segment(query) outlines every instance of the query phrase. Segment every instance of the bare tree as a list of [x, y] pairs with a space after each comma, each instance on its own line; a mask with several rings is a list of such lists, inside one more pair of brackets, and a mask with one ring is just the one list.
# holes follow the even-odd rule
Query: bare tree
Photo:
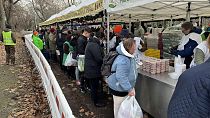
[[58, 13], [61, 9], [65, 8], [65, 6], [61, 7], [63, 6], [60, 4], [62, 2], [56, 2], [53, 0], [32, 0], [31, 3], [35, 12], [38, 17], [42, 22], [46, 20], [51, 16], [54, 14]]
[[11, 15], [13, 11], [14, 6], [13, 8], [13, 6], [19, 2], [21, 0], [15, 0], [17, 1], [11, 0], [4, 0], [4, 7], [7, 20], [7, 24], [10, 24], [11, 26], [11, 20], [12, 16]]
[[[20, 1], [22, 2], [24, 1], [19, 0], [0, 0], [0, 27], [1, 29], [5, 27], [5, 24], [9, 24], [15, 28], [16, 29], [31, 29], [35, 27], [37, 23], [42, 22], [46, 20], [51, 16], [59, 12], [70, 5], [72, 5], [72, 1], [75, 1], [73, 0], [63, 0], [63, 2], [59, 0], [28, 0], [28, 2], [28, 4], [20, 4]], [[26, 1], [27, 1], [27, 0], [23, 0]]]
[[6, 18], [5, 11], [3, 6], [3, 2], [5, 1], [1, 0], [0, 1], [0, 24], [1, 22], [0, 27], [1, 30], [5, 28]]
[[0, 17], [1, 21], [0, 19], [1, 23], [1, 28], [4, 28], [5, 26], [5, 24], [10, 24], [11, 26], [11, 21], [12, 15], [11, 15], [13, 11], [12, 10], [14, 5], [18, 3], [20, 0], [14, 0], [16, 1], [12, 0], [0, 0]]
[[14, 5], [14, 11], [16, 12], [12, 12], [13, 19], [12, 17], [11, 22], [16, 30], [29, 29], [33, 29], [35, 27], [34, 18], [34, 14], [36, 13], [30, 11], [32, 10], [28, 9], [27, 9], [20, 5]]

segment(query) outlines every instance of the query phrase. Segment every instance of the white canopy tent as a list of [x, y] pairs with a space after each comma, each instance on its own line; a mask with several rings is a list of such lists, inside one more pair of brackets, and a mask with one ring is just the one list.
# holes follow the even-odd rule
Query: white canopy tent
[[80, 10], [82, 8], [92, 4], [98, 1], [99, 0], [84, 0], [82, 1], [81, 2], [81, 3], [77, 5], [73, 5], [65, 9], [57, 14], [52, 15], [49, 19], [42, 23], [41, 22], [41, 26], [43, 24], [45, 24], [45, 22], [50, 22], [46, 24], [50, 24], [56, 22], [56, 19], [64, 16], [76, 11]]
[[[191, 17], [210, 16], [210, 0], [105, 0], [105, 9], [106, 9], [108, 13], [107, 22], [108, 28], [107, 26], [108, 33], [109, 31], [109, 22], [118, 20], [119, 21], [129, 22], [130, 30], [132, 21], [146, 21], [157, 20], [172, 19], [185, 18], [189, 21]], [[107, 42], [109, 42], [109, 33], [107, 35]]]
[[[115, 7], [110, 8], [110, 3], [106, 5], [107, 9], [108, 12], [115, 15], [112, 15], [111, 20], [115, 19], [119, 19], [119, 15], [121, 20], [128, 21], [129, 17], [128, 17], [130, 13], [132, 18], [141, 21], [156, 20], [160, 20], [169, 19], [172, 17], [174, 19], [182, 18], [186, 18], [187, 11], [189, 14], [190, 12], [191, 17], [208, 16], [210, 16], [210, 5], [209, 0], [130, 0], [125, 2], [121, 2], [119, 0], [115, 0], [111, 1], [114, 2], [111, 4], [115, 4]], [[108, 0], [109, 3], [110, 1]]]
[[60, 17], [69, 13], [76, 10], [78, 8], [74, 5], [70, 6], [72, 7], [69, 7], [58, 13], [56, 17]]

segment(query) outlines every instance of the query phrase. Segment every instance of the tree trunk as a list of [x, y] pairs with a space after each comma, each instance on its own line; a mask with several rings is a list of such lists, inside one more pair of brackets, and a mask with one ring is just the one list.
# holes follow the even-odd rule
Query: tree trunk
[[0, 0], [0, 21], [1, 25], [0, 23], [0, 28], [3, 29], [5, 28], [6, 21], [6, 17], [5, 12], [3, 5], [3, 0]]
[[9, 0], [8, 11], [8, 12], [6, 16], [7, 20], [7, 24], [11, 25], [11, 21], [12, 15], [11, 16], [12, 12], [13, 4], [13, 0]]

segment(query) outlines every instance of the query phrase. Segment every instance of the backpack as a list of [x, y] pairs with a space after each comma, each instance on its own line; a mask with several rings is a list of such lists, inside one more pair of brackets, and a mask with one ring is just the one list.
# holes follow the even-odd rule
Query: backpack
[[107, 76], [107, 77], [111, 75], [113, 72], [111, 71], [112, 65], [114, 61], [119, 54], [115, 51], [111, 51], [106, 55], [105, 56], [103, 60], [103, 63], [101, 68], [101, 72], [102, 76]]

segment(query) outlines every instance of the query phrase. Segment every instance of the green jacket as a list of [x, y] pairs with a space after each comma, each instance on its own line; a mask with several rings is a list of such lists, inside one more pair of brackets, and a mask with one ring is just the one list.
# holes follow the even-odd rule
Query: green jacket
[[[73, 45], [72, 47], [68, 41], [67, 40], [64, 44], [64, 45], [67, 44], [69, 48], [69, 52], [73, 52], [74, 50]], [[62, 65], [64, 65], [67, 58], [68, 54], [64, 53], [63, 56], [63, 60]]]
[[32, 37], [34, 45], [41, 50], [43, 50], [44, 44], [42, 40], [37, 36], [35, 36], [33, 35]]

